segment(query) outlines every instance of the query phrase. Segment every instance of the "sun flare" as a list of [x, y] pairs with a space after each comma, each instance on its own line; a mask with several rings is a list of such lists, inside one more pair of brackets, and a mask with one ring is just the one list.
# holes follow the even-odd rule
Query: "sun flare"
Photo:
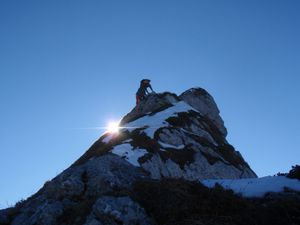
[[107, 126], [107, 132], [110, 133], [118, 133], [120, 128], [119, 126], [119, 122], [109, 122]]

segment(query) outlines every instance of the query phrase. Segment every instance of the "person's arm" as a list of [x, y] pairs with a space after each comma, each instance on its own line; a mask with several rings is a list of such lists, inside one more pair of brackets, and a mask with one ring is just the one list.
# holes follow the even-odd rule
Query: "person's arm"
[[152, 87], [149, 83], [149, 88], [150, 88], [152, 92], [154, 92]]

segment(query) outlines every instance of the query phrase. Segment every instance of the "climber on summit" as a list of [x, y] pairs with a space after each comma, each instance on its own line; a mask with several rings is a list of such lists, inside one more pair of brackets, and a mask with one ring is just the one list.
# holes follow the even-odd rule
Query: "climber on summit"
[[150, 88], [153, 94], [154, 92], [150, 83], [152, 81], [148, 79], [144, 79], [142, 80], [141, 80], [139, 89], [138, 90], [136, 94], [136, 105], [138, 105], [139, 104], [141, 100], [145, 99], [145, 98], [150, 92], [146, 89], [149, 88]]

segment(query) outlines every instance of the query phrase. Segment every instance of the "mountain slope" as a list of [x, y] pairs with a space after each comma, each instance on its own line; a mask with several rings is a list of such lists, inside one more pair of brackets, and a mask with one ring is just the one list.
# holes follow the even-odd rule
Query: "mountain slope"
[[[173, 194], [170, 188], [171, 199], [175, 199], [182, 194], [181, 202], [189, 196], [184, 191], [192, 191], [189, 187], [194, 186], [200, 193], [215, 193], [199, 183], [201, 179], [223, 179], [256, 178], [256, 175], [242, 157], [226, 140], [227, 131], [218, 109], [212, 97], [202, 88], [193, 88], [178, 96], [171, 93], [151, 94], [120, 121], [122, 128], [118, 134], [104, 134], [76, 162], [52, 180], [47, 182], [37, 193], [25, 201], [18, 203], [16, 207], [0, 211], [0, 225], [61, 225], [142, 224], [160, 224], [160, 217], [152, 216], [152, 208], [160, 204], [158, 198], [161, 187], [165, 191], [169, 187], [179, 191]], [[156, 188], [157, 196], [152, 196], [142, 191], [152, 186]], [[173, 206], [173, 202], [166, 202], [166, 208]], [[240, 199], [229, 194], [230, 198], [240, 201]], [[225, 195], [221, 199], [225, 198], [228, 193], [224, 191]]]
[[106, 134], [80, 159], [75, 164], [82, 163], [89, 158], [110, 152], [120, 156], [136, 166], [141, 166], [145, 171], [149, 172], [151, 177], [155, 179], [159, 179], [163, 177], [176, 178], [182, 178], [190, 180], [213, 178], [251, 178], [256, 177], [256, 175], [242, 157], [226, 140], [226, 136], [227, 132], [222, 119], [219, 115], [219, 111], [212, 97], [203, 89], [194, 88], [185, 92], [178, 97], [172, 93], [155, 94], [151, 95], [130, 113], [124, 117], [121, 123], [122, 129], [120, 134], [116, 136], [112, 134]]

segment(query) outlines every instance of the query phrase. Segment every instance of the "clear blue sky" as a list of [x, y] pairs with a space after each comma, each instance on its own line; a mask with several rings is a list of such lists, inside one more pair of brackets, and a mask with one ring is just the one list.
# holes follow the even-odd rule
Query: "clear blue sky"
[[272, 175], [278, 172], [287, 172], [292, 165], [299, 164], [300, 112], [300, 2], [296, 0], [253, 0], [249, 1], [231, 0], [185, 0], [153, 1], [141, 0], [132, 1], [112, 0], [106, 1], [86, 0], [27, 1], [1, 0], [0, 5], [0, 100], [1, 104], [0, 129], [0, 208], [6, 207], [36, 192], [46, 181], [51, 179], [80, 157], [102, 133], [96, 130], [83, 130], [78, 128], [104, 126], [108, 120], [120, 118], [133, 108], [135, 101], [134, 96], [141, 78], [150, 78], [156, 92], [169, 91], [179, 94], [190, 87], [200, 86], [208, 90], [216, 100], [229, 133], [228, 139], [244, 157], [259, 176]]

